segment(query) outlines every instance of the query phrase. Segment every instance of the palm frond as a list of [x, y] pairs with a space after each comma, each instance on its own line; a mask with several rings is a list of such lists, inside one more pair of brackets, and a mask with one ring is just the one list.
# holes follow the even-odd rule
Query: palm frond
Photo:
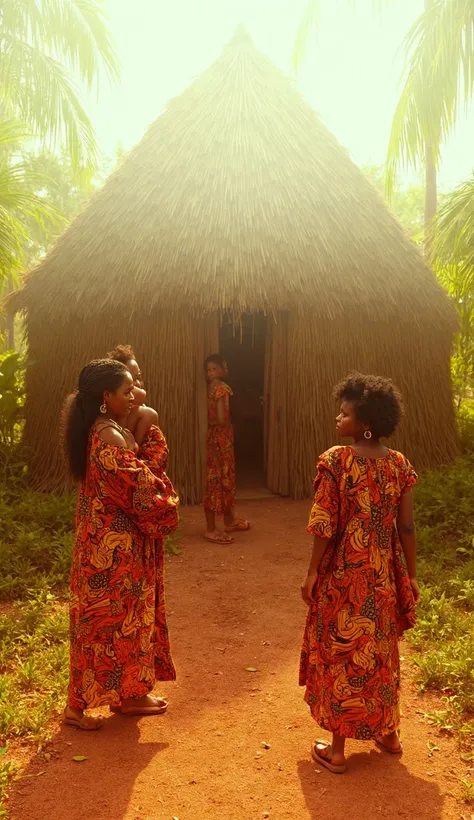
[[474, 289], [474, 177], [459, 186], [451, 195], [446, 198], [430, 231], [433, 251], [438, 264], [442, 266], [456, 265], [464, 279], [464, 287], [468, 289]]
[[104, 65], [111, 79], [115, 80], [118, 75], [118, 65], [106, 20], [103, 0], [5, 0], [1, 0], [2, 23], [0, 33], [0, 97], [4, 108], [27, 122], [41, 139], [48, 140], [51, 147], [65, 146], [70, 153], [76, 170], [82, 165], [96, 165], [97, 148], [92, 125], [81, 103], [79, 93], [71, 77], [76, 75], [90, 90], [98, 81], [100, 65]]
[[[306, 57], [308, 45], [311, 34], [317, 30], [321, 14], [322, 0], [307, 0], [297, 31], [293, 46], [293, 55], [292, 59], [294, 75], [297, 76], [300, 68]], [[372, 9], [374, 13], [380, 12], [387, 6], [394, 2], [394, 0], [371, 0]], [[360, 0], [335, 0], [347, 6], [352, 7], [353, 12], [356, 12], [360, 6]], [[327, 2], [334, 2], [334, 0], [327, 0]]]
[[54, 58], [66, 64], [78, 74], [90, 90], [98, 77], [100, 66], [104, 66], [110, 78], [116, 80], [119, 74], [119, 66], [110, 34], [103, 0], [20, 0], [2, 0], [2, 34], [18, 37], [45, 51]]
[[396, 172], [399, 167], [415, 167], [424, 162], [425, 145], [431, 146], [436, 166], [439, 162], [441, 147], [457, 122], [459, 110], [460, 89], [462, 88], [466, 105], [471, 100], [474, 90], [474, 6], [470, 0], [436, 0], [433, 6], [418, 18], [406, 37], [406, 78], [393, 121], [387, 156], [387, 192], [389, 196], [393, 191]]
[[30, 136], [24, 124], [16, 121], [2, 121], [0, 125], [0, 146], [2, 153], [0, 160], [0, 279], [21, 267], [23, 261], [25, 246], [30, 237], [26, 219], [31, 216], [38, 225], [50, 224], [58, 225], [63, 221], [60, 213], [51, 203], [41, 197], [40, 192], [46, 181], [44, 175], [34, 173], [26, 162], [10, 162], [11, 150], [15, 149], [19, 139]]
[[81, 163], [95, 164], [97, 157], [97, 149], [93, 127], [80, 102], [79, 97], [63, 65], [44, 53], [41, 49], [18, 38], [4, 36], [2, 58], [0, 62], [0, 88], [5, 98], [16, 104], [20, 118], [29, 123], [38, 136], [44, 139], [49, 139], [51, 147], [62, 143], [66, 146], [76, 169]]
[[309, 39], [312, 33], [317, 27], [319, 21], [321, 9], [321, 0], [308, 0], [298, 27], [293, 48], [293, 69], [296, 76], [306, 56]]

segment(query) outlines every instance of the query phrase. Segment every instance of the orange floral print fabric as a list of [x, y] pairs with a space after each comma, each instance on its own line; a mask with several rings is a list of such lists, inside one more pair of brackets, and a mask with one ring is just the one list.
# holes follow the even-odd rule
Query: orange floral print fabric
[[[230, 414], [229, 401], [232, 391], [226, 384], [222, 383], [215, 387], [208, 396], [208, 421], [207, 446], [207, 478], [205, 495], [203, 501], [203, 506], [217, 515], [221, 515], [235, 507], [235, 462], [233, 429], [230, 422]], [[217, 403], [219, 399], [224, 399], [225, 417], [225, 425], [216, 425], [217, 417]]]
[[168, 479], [156, 477], [129, 449], [106, 445], [95, 430], [91, 435], [87, 473], [79, 492], [76, 515], [76, 533], [70, 582], [70, 669], [69, 706], [79, 709], [118, 704], [125, 698], [142, 697], [152, 690], [156, 680], [174, 680], [175, 674], [169, 650], [162, 587], [163, 539], [178, 527], [178, 499]]
[[415, 606], [409, 579], [402, 560], [401, 547], [396, 530], [396, 522], [401, 496], [412, 488], [416, 481], [415, 472], [405, 457], [391, 450], [386, 458], [374, 459], [361, 458], [352, 447], [335, 447], [322, 456], [314, 484], [315, 496], [308, 527], [310, 533], [329, 539], [319, 570], [315, 604], [309, 608], [301, 655], [300, 684], [306, 687], [305, 698], [317, 723], [326, 730], [352, 738], [366, 740], [387, 734], [397, 729], [400, 721], [399, 706], [400, 669], [398, 642], [400, 635], [415, 624]]

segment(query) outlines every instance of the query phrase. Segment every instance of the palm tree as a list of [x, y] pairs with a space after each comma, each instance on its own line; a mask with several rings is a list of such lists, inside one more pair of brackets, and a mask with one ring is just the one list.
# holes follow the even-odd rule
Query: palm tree
[[0, 0], [0, 103], [3, 111], [27, 124], [35, 135], [48, 142], [54, 147], [60, 145], [66, 149], [77, 169], [81, 165], [93, 165], [97, 157], [96, 142], [92, 125], [80, 101], [73, 78], [77, 76], [89, 91], [98, 83], [99, 67], [103, 65], [111, 79], [118, 77], [118, 66], [104, 12], [103, 0]]
[[[59, 226], [63, 220], [60, 213], [50, 202], [38, 193], [44, 185], [45, 177], [33, 171], [28, 163], [12, 160], [12, 155], [17, 152], [22, 141], [32, 135], [20, 122], [12, 120], [4, 121], [0, 125], [0, 295], [18, 285], [18, 275], [25, 257], [25, 252], [31, 237], [30, 226], [31, 222], [41, 225]], [[13, 319], [1, 324], [8, 334], [9, 347], [14, 347]]]
[[458, 409], [466, 397], [468, 388], [472, 387], [474, 376], [474, 178], [471, 178], [446, 197], [440, 208], [438, 215], [430, 227], [429, 234], [433, 265], [439, 279], [451, 297], [459, 318], [458, 332], [455, 342], [453, 362], [453, 379], [458, 399]]
[[387, 188], [390, 195], [399, 165], [418, 167], [423, 164], [425, 168], [426, 189], [425, 194], [425, 224], [427, 251], [430, 256], [431, 233], [428, 229], [437, 211], [437, 171], [442, 147], [457, 121], [461, 102], [470, 103], [474, 90], [474, 5], [471, 0], [425, 0], [425, 11], [414, 24], [407, 38], [407, 54], [406, 79], [393, 120], [387, 159]]
[[[456, 123], [462, 98], [467, 105], [474, 92], [474, 3], [470, 0], [425, 0], [425, 10], [415, 23], [407, 37], [407, 54], [405, 83], [394, 115], [387, 157], [386, 185], [389, 198], [393, 192], [397, 171], [400, 165], [425, 168], [425, 213], [426, 251], [430, 254], [430, 232], [427, 230], [437, 210], [437, 173], [442, 145]], [[295, 43], [295, 67], [299, 65], [304, 55], [309, 35], [317, 20], [321, 0], [308, 0]], [[384, 5], [384, 0], [372, 3], [380, 8]]]

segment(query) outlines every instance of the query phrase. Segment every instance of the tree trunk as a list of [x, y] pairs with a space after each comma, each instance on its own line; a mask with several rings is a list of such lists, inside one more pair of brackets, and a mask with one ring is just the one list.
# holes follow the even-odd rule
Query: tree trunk
[[429, 230], [436, 215], [437, 211], [437, 171], [434, 159], [433, 148], [426, 144], [425, 151], [425, 200], [424, 223], [424, 250], [427, 260], [431, 261], [431, 240]]
[[[432, 254], [431, 249], [432, 244], [430, 238], [429, 229], [437, 212], [437, 171], [434, 159], [433, 146], [426, 142], [425, 147], [425, 201], [424, 224], [424, 250], [427, 261], [431, 261]], [[426, 12], [433, 8], [434, 4], [434, 0], [424, 0], [424, 11]]]

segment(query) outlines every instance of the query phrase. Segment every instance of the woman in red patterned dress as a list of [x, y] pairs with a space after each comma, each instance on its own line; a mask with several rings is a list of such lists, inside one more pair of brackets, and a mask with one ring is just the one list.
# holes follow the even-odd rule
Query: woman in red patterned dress
[[[336, 388], [335, 394], [341, 405], [336, 427], [340, 438], [353, 438], [354, 445], [333, 447], [321, 457], [314, 485], [315, 493], [308, 529], [315, 539], [307, 577], [302, 587], [302, 595], [309, 608], [301, 657], [300, 684], [306, 687], [305, 698], [317, 723], [332, 734], [332, 744], [316, 741], [312, 747], [312, 757], [335, 774], [344, 772], [346, 767], [344, 750], [346, 738], [375, 741], [379, 748], [392, 754], [402, 754], [398, 732], [400, 717], [399, 697], [400, 669], [398, 641], [403, 632], [415, 624], [415, 604], [420, 597], [416, 576], [416, 537], [413, 519], [412, 488], [416, 480], [415, 472], [405, 456], [382, 445], [379, 439], [393, 434], [400, 420], [402, 411], [400, 395], [391, 382], [378, 377], [353, 374]], [[406, 570], [400, 555], [404, 551]]]
[[175, 680], [175, 672], [169, 649], [164, 597], [160, 593], [160, 570], [164, 538], [175, 530], [178, 524], [178, 499], [164, 471], [160, 479], [136, 454], [137, 446], [129, 433], [117, 421], [126, 416], [133, 405], [133, 380], [126, 367], [118, 362], [106, 359], [92, 362], [81, 371], [77, 391], [67, 401], [65, 423], [65, 446], [70, 473], [80, 484], [76, 518], [76, 533], [70, 583], [70, 677], [68, 701], [64, 717], [66, 723], [87, 730], [99, 728], [101, 722], [85, 715], [85, 709], [106, 705], [124, 714], [156, 715], [166, 711], [166, 700], [151, 696], [156, 680]]
[[[225, 361], [220, 355], [214, 354], [207, 358], [205, 364], [208, 388], [207, 475], [206, 487], [203, 505], [205, 510], [206, 524], [205, 539], [220, 544], [231, 544], [234, 540], [230, 533], [250, 530], [249, 522], [237, 518], [235, 514], [235, 460], [233, 430], [230, 419], [229, 399], [232, 394], [230, 387], [221, 380], [227, 376], [227, 366]], [[216, 516], [224, 516], [224, 532], [218, 530], [216, 526]]]

